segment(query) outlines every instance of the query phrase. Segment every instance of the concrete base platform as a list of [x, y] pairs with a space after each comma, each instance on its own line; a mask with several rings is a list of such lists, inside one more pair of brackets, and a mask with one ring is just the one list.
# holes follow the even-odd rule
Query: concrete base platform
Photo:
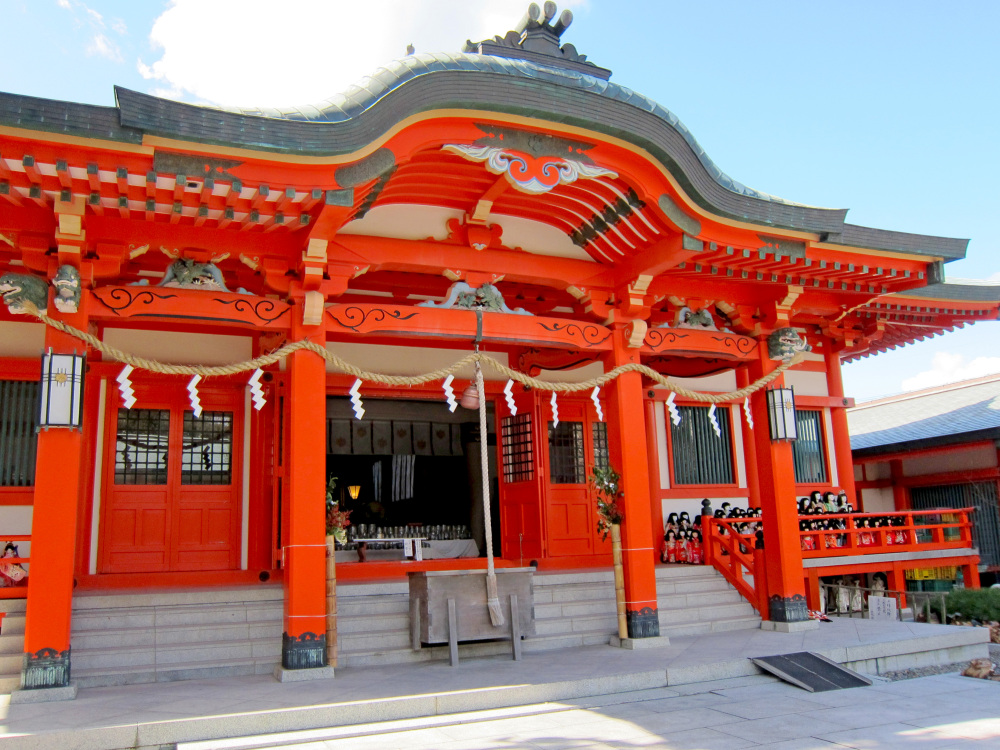
[[44, 703], [49, 702], [73, 700], [77, 697], [78, 689], [77, 684], [71, 684], [63, 687], [45, 688], [24, 690], [20, 689], [13, 692], [10, 697], [10, 705]]
[[819, 629], [820, 621], [816, 620], [804, 620], [806, 621], [788, 622], [762, 621], [761, 625], [761, 629], [771, 631], [787, 633], [793, 633]]
[[75, 702], [1, 706], [0, 739], [5, 750], [146, 748], [209, 740], [342, 727], [373, 722], [404, 720], [650, 689], [689, 691], [692, 683], [751, 675], [763, 679], [749, 657], [813, 650], [857, 671], [871, 674], [908, 667], [962, 661], [988, 654], [988, 629], [841, 619], [822, 624], [820, 631], [789, 633], [749, 630], [671, 638], [670, 645], [638, 652], [605, 645], [529, 654], [520, 662], [505, 656], [463, 660], [456, 668], [437, 662], [400, 666], [337, 669], [337, 679], [297, 683], [279, 682], [266, 675], [81, 690]]
[[610, 637], [610, 645], [617, 648], [621, 648], [631, 650], [642, 650], [654, 648], [662, 648], [670, 645], [670, 639], [666, 636], [661, 636], [637, 639], [629, 638], [623, 639], [616, 635]]
[[309, 669], [288, 669], [278, 664], [273, 671], [273, 675], [276, 680], [283, 683], [290, 682], [305, 682], [314, 680], [331, 679], [335, 678], [335, 672], [334, 668], [329, 666]]

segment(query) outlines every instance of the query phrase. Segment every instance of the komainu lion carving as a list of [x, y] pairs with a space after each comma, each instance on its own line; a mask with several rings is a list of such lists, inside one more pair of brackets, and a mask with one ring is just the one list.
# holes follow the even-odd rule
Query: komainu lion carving
[[771, 360], [790, 361], [798, 352], [809, 352], [812, 348], [805, 340], [801, 338], [794, 328], [788, 327], [774, 330], [768, 338], [768, 355]]
[[81, 295], [81, 285], [79, 272], [72, 265], [61, 265], [52, 281], [55, 290], [54, 303], [58, 311], [65, 313], [74, 313], [78, 312]]
[[32, 303], [37, 310], [42, 313], [47, 312], [48, 290], [48, 285], [45, 280], [26, 274], [8, 273], [0, 276], [0, 292], [3, 296], [3, 300], [12, 314], [27, 314], [31, 311], [26, 307], [26, 303]]
[[679, 309], [676, 318], [675, 327], [703, 330], [717, 330], [716, 325], [710, 311], [705, 308], [695, 311], [685, 305]]

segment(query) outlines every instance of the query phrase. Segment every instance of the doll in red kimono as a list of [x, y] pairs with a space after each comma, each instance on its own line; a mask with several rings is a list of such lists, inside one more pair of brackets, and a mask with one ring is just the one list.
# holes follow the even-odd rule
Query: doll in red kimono
[[704, 554], [702, 534], [699, 530], [694, 530], [692, 534], [689, 559], [690, 563], [699, 565], [704, 563]]
[[672, 529], [668, 529], [665, 534], [661, 552], [661, 561], [665, 563], [677, 563], [677, 533]]
[[[801, 535], [801, 549], [806, 551], [815, 549], [815, 538], [811, 535], [807, 534], [805, 535]], [[804, 521], [800, 521], [800, 532], [810, 530], [810, 522], [802, 520]]]
[[18, 546], [9, 541], [5, 546], [0, 561], [0, 587], [20, 587], [27, 586], [27, 572], [19, 563], [7, 562], [7, 558], [19, 558]]
[[689, 537], [690, 539], [689, 532], [686, 532], [678, 535], [676, 558], [677, 563], [689, 563], [689, 550], [690, 546]]

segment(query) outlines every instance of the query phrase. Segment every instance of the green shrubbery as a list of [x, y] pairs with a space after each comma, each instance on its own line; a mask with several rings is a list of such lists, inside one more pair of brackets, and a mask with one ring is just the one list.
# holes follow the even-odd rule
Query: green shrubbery
[[1000, 589], [953, 589], [947, 596], [946, 605], [949, 616], [959, 615], [962, 621], [976, 620], [983, 624], [994, 621], [1000, 621]]

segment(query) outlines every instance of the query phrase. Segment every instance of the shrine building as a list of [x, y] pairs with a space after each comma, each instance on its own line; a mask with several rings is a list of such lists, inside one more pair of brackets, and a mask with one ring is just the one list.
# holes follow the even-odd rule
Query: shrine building
[[[573, 17], [546, 2], [505, 35], [466, 44], [462, 52], [407, 55], [327, 100], [302, 108], [242, 110], [191, 105], [117, 87], [111, 108], [0, 93], [0, 383], [0, 539], [19, 545], [28, 587], [0, 590], [26, 599], [22, 687], [57, 688], [70, 683], [73, 606], [84, 597], [139, 591], [154, 598], [181, 589], [209, 595], [220, 587], [284, 592], [279, 659], [289, 669], [323, 668], [326, 659], [326, 488], [352, 516], [351, 539], [372, 538], [365, 563], [350, 540], [337, 555], [337, 582], [400, 580], [409, 570], [484, 569], [490, 544], [498, 566], [560, 571], [611, 567], [611, 543], [599, 534], [591, 472], [608, 465], [620, 472], [626, 616], [630, 638], [659, 636], [656, 577], [665, 519], [672, 513], [700, 514], [703, 502], [761, 509], [767, 598], [759, 616], [781, 631], [807, 620], [807, 584], [795, 501], [812, 491], [842, 491], [858, 503], [840, 363], [998, 316], [1000, 295], [945, 281], [945, 263], [965, 257], [967, 241], [848, 224], [847, 211], [804, 205], [751, 189], [723, 173], [671, 111], [626, 87], [561, 39]], [[486, 435], [475, 407], [477, 363], [485, 379]], [[377, 540], [419, 536], [423, 556]], [[486, 482], [479, 461], [483, 442], [489, 450]]]

